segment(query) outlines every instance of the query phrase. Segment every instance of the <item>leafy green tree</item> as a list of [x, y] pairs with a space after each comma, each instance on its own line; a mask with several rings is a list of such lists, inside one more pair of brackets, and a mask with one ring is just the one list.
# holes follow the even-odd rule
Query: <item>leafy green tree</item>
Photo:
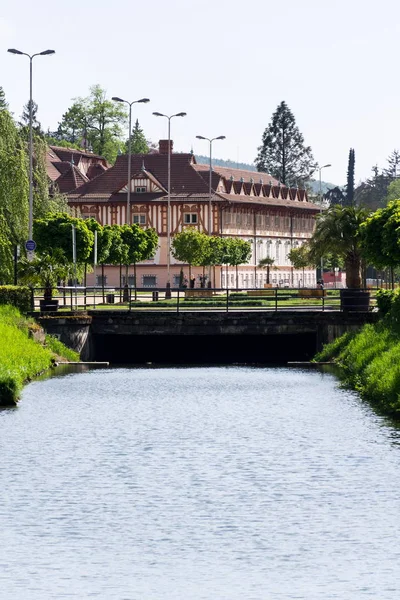
[[12, 282], [13, 266], [13, 259], [12, 244], [9, 237], [10, 231], [4, 216], [0, 210], [0, 284], [6, 284]]
[[267, 256], [259, 261], [258, 266], [258, 268], [264, 269], [265, 268], [267, 272], [267, 283], [269, 286], [270, 282], [270, 270], [275, 261], [276, 260], [271, 257]]
[[174, 257], [178, 260], [188, 264], [189, 266], [189, 280], [191, 277], [191, 269], [193, 265], [201, 265], [204, 255], [207, 236], [196, 229], [188, 227], [184, 229], [179, 233], [174, 236], [171, 245], [171, 250]]
[[9, 111], [3, 108], [0, 112], [0, 213], [4, 218], [1, 226], [2, 234], [13, 244], [22, 243], [27, 239], [28, 229], [28, 201], [29, 191], [28, 168], [28, 159], [25, 145], [20, 136]]
[[347, 179], [346, 192], [344, 204], [346, 206], [354, 206], [354, 194], [355, 184], [354, 180], [355, 174], [355, 151], [351, 148], [349, 152]]
[[345, 207], [334, 205], [320, 215], [319, 215], [316, 228], [310, 242], [310, 255], [313, 261], [318, 262], [321, 256], [331, 253], [343, 258], [346, 274], [347, 288], [361, 288], [361, 276], [362, 256], [361, 241], [359, 235], [360, 226], [366, 219], [368, 214], [365, 209], [358, 207]]
[[304, 245], [294, 248], [292, 248], [288, 254], [289, 259], [295, 269], [302, 269], [303, 275], [302, 282], [304, 288], [305, 275], [304, 274], [305, 268], [313, 262], [310, 256], [310, 252], [308, 247], [305, 243]]
[[252, 252], [252, 247], [250, 242], [237, 238], [223, 238], [223, 252], [222, 263], [230, 266], [234, 266], [236, 270], [236, 287], [238, 290], [238, 265], [247, 264], [250, 259]]
[[386, 204], [394, 200], [396, 200], [400, 199], [400, 179], [394, 179], [389, 185], [387, 190], [387, 194], [385, 200]]
[[40, 254], [50, 254], [54, 248], [59, 248], [63, 253], [67, 262], [72, 263], [73, 259], [72, 234], [72, 225], [75, 225], [76, 239], [76, 250], [77, 262], [83, 264], [88, 260], [94, 243], [94, 237], [93, 233], [87, 226], [85, 220], [72, 217], [63, 213], [50, 213], [42, 219], [35, 220], [33, 225], [34, 237], [37, 244], [37, 249]]
[[126, 110], [124, 106], [107, 99], [105, 90], [99, 85], [95, 85], [90, 88], [90, 95], [85, 98], [76, 98], [73, 104], [63, 116], [58, 129], [60, 137], [66, 136], [74, 142], [84, 139], [84, 145], [89, 144], [93, 152], [104, 157], [111, 162], [115, 161], [118, 151], [122, 134], [121, 126], [125, 124], [126, 118]]
[[[115, 224], [111, 226], [106, 225], [105, 228], [110, 230], [111, 236], [111, 244], [107, 261], [108, 264], [119, 266], [119, 287], [122, 288], [122, 265], [125, 265], [129, 263], [129, 246], [123, 241], [122, 236], [121, 226]], [[103, 297], [104, 302], [104, 283], [105, 279], [104, 274], [104, 264], [102, 264]]]
[[272, 117], [271, 123], [265, 129], [255, 162], [258, 171], [266, 172], [286, 185], [303, 185], [316, 165], [312, 153], [311, 146], [304, 146], [304, 138], [297, 127], [294, 115], [283, 100], [278, 106]]
[[[147, 154], [149, 151], [149, 145], [146, 139], [143, 131], [139, 124], [137, 119], [132, 131], [131, 138], [131, 154]], [[125, 152], [128, 153], [129, 141], [127, 141], [125, 145]]]
[[[128, 253], [127, 257], [128, 261], [126, 264], [126, 282], [128, 282], [128, 272], [129, 264], [134, 264], [134, 271], [135, 291], [137, 286], [136, 284], [137, 278], [136, 267], [137, 263], [147, 260], [153, 256], [158, 244], [158, 236], [153, 228], [143, 229], [137, 224], [133, 224], [131, 225], [125, 225], [121, 226], [121, 238], [128, 248]], [[136, 290], [135, 292], [135, 299], [136, 297]]]

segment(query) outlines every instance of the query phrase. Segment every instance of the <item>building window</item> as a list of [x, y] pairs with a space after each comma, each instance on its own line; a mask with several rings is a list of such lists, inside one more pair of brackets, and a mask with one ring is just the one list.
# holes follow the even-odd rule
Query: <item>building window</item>
[[184, 216], [184, 224], [197, 224], [198, 220], [198, 218], [197, 213], [185, 213]]
[[106, 286], [107, 284], [107, 278], [106, 274], [104, 277], [101, 275], [97, 275], [96, 278], [96, 285], [99, 286]]
[[154, 275], [143, 275], [142, 280], [143, 287], [156, 287], [157, 283], [157, 277]]
[[[135, 279], [134, 275], [128, 275], [128, 286], [131, 287], [135, 287]], [[127, 276], [123, 275], [122, 280], [122, 285], [125, 286], [126, 281], [126, 277]]]
[[146, 215], [144, 214], [134, 214], [133, 217], [133, 222], [134, 224], [145, 225], [146, 223]]
[[136, 186], [136, 192], [137, 194], [142, 193], [146, 193], [147, 189], [145, 186]]

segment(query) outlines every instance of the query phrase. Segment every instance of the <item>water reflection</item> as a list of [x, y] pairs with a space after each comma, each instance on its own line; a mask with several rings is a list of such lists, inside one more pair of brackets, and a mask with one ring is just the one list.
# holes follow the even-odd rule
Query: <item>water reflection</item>
[[323, 598], [392, 600], [400, 590], [398, 571], [400, 548], [398, 543], [399, 483], [398, 429], [394, 429], [351, 392], [341, 389], [333, 375], [288, 368], [230, 367], [166, 368], [131, 368], [90, 370], [36, 382], [27, 387], [18, 410], [0, 414], [0, 446], [2, 451], [0, 521], [0, 597], [29, 599], [88, 598], [143, 600], [276, 599], [318, 600]]

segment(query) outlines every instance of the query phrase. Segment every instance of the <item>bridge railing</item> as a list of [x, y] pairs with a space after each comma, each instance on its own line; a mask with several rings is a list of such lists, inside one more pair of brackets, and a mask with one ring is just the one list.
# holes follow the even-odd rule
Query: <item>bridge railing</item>
[[252, 311], [283, 311], [294, 310], [337, 311], [341, 310], [362, 311], [373, 309], [376, 304], [375, 299], [376, 289], [360, 290], [353, 290], [302, 288], [233, 289], [209, 288], [184, 289], [115, 287], [78, 287], [60, 287], [53, 291], [52, 299], [44, 298], [44, 288], [32, 288], [32, 310], [37, 312], [104, 310], [141, 311], [198, 312], [206, 311], [231, 312], [247, 310]]

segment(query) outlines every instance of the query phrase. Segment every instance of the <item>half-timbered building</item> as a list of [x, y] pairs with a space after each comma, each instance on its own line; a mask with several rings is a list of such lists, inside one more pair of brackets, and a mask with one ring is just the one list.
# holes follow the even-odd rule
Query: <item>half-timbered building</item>
[[[312, 234], [319, 207], [309, 202], [305, 190], [285, 187], [268, 174], [213, 166], [211, 182], [212, 192], [211, 203], [209, 193], [209, 166], [198, 163], [191, 153], [175, 153], [171, 151], [170, 160], [170, 233], [171, 237], [189, 225], [212, 235], [244, 238], [252, 243], [252, 256], [250, 262], [238, 268], [239, 288], [262, 287], [266, 281], [266, 271], [256, 267], [261, 259], [269, 255], [275, 260], [269, 279], [274, 286], [315, 286], [315, 269], [309, 268], [301, 272], [293, 269], [288, 258], [290, 249], [303, 244]], [[168, 141], [161, 140], [158, 153], [131, 156], [131, 179], [128, 183], [128, 155], [118, 156], [115, 165], [92, 179], [83, 183], [67, 194], [69, 203], [77, 215], [86, 218], [93, 217], [103, 224], [137, 223], [143, 227], [154, 227], [159, 237], [159, 247], [153, 259], [137, 266], [138, 287], [165, 287], [167, 282], [168, 168]], [[236, 268], [216, 268], [215, 287], [236, 287]], [[181, 267], [188, 274], [186, 267], [171, 257], [171, 286], [178, 286]], [[119, 286], [119, 269], [111, 266], [106, 269], [106, 285]], [[126, 214], [128, 185], [130, 186], [130, 215]], [[209, 230], [209, 210], [211, 204], [211, 232]], [[201, 268], [194, 272], [200, 276]]]

